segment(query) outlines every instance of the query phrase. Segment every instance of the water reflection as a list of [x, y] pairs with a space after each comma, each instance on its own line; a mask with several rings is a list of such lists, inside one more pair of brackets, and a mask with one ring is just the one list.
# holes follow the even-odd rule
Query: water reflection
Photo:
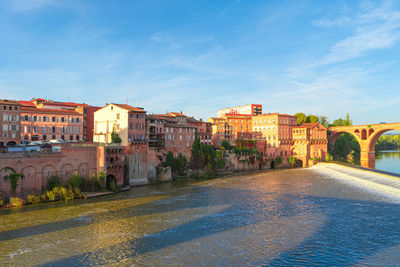
[[[277, 170], [267, 172], [194, 183], [165, 184], [158, 186], [137, 188], [121, 194], [91, 200], [87, 203], [78, 202], [74, 205], [55, 205], [47, 209], [26, 208], [19, 212], [0, 211], [2, 223], [0, 235], [0, 265], [19, 265], [104, 265], [108, 264], [143, 265], [176, 265], [180, 266], [203, 265], [300, 265], [309, 264], [332, 265], [355, 264], [370, 256], [400, 244], [400, 230], [397, 223], [400, 218], [397, 204], [390, 203], [384, 198], [380, 199], [368, 192], [349, 187], [309, 170]], [[386, 259], [394, 264], [396, 255], [386, 255]]]
[[400, 150], [387, 150], [385, 151], [380, 151], [376, 152], [376, 169], [392, 172], [400, 174]]

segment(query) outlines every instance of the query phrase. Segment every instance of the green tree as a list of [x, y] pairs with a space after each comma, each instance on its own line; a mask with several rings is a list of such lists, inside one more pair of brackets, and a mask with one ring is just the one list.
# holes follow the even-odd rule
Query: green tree
[[300, 125], [303, 123], [307, 122], [307, 116], [303, 113], [299, 112], [301, 113], [295, 113], [297, 114], [293, 115], [297, 117], [297, 124]]
[[297, 160], [296, 157], [292, 156], [289, 156], [288, 158], [288, 162], [291, 166], [292, 167], [296, 164]]
[[229, 141], [227, 140], [222, 140], [221, 145], [222, 146], [227, 150], [233, 149], [232, 148], [232, 147]]
[[19, 180], [23, 179], [23, 174], [19, 173], [16, 172], [16, 170], [10, 167], [5, 167], [4, 170], [6, 171], [10, 171], [10, 174], [9, 174], [3, 177], [5, 181], [10, 180], [11, 190], [12, 195], [14, 195], [15, 197], [16, 189], [18, 185]]
[[283, 157], [279, 156], [275, 159], [275, 165], [277, 166], [281, 164], [282, 162], [282, 158]]
[[111, 134], [112, 143], [116, 143], [120, 144], [122, 141], [122, 140], [117, 133], [114, 132], [114, 129], [113, 132]]
[[319, 116], [318, 120], [324, 127], [329, 128], [329, 121], [327, 117], [325, 116]]
[[319, 120], [317, 116], [311, 114], [307, 116], [307, 122], [310, 123], [315, 123], [319, 121], [317, 120]]

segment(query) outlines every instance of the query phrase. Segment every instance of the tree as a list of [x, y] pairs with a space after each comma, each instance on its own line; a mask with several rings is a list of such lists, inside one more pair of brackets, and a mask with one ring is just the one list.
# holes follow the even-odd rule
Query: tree
[[227, 140], [222, 140], [221, 145], [222, 146], [227, 150], [230, 150], [232, 147], [229, 141]]
[[114, 130], [111, 134], [112, 143], [118, 143], [118, 144], [122, 142], [122, 140], [117, 133], [114, 133]]
[[279, 156], [275, 159], [275, 165], [277, 166], [282, 163], [282, 158], [283, 157]]
[[288, 158], [288, 162], [291, 166], [292, 167], [296, 164], [297, 160], [296, 157], [292, 156], [289, 156]]
[[319, 116], [318, 120], [324, 127], [329, 128], [329, 121], [327, 117], [325, 116]]
[[297, 117], [297, 124], [300, 125], [303, 123], [307, 122], [307, 116], [303, 113], [295, 113], [297, 114], [293, 115]]
[[10, 180], [11, 188], [11, 192], [14, 196], [15, 195], [19, 180], [23, 179], [23, 174], [17, 173], [16, 170], [10, 167], [5, 167], [4, 170], [7, 171], [7, 170], [10, 171], [10, 174], [6, 176], [4, 176], [4, 179], [5, 181]]
[[312, 114], [311, 114], [307, 116], [307, 122], [310, 123], [314, 123], [318, 122], [318, 117]]

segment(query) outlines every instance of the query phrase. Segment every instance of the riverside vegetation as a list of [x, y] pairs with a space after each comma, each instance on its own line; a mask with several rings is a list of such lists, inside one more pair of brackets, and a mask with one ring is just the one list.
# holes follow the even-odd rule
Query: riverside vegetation
[[39, 194], [35, 192], [28, 194], [27, 198], [23, 199], [15, 196], [16, 192], [15, 191], [18, 185], [19, 180], [23, 179], [23, 175], [18, 173], [13, 169], [8, 167], [10, 174], [4, 177], [5, 180], [9, 180], [11, 184], [11, 196], [7, 201], [3, 201], [2, 192], [0, 192], [0, 207], [4, 206], [9, 207], [20, 207], [27, 204], [35, 204], [58, 201], [69, 201], [75, 199], [86, 199], [87, 195], [82, 192], [106, 192], [110, 190], [115, 192], [119, 189], [116, 186], [114, 181], [111, 181], [107, 189], [106, 180], [106, 172], [100, 172], [96, 175], [94, 175], [90, 178], [85, 178], [75, 172], [64, 184], [58, 176], [56, 175], [51, 176], [47, 181], [46, 187], [43, 189], [43, 193]]

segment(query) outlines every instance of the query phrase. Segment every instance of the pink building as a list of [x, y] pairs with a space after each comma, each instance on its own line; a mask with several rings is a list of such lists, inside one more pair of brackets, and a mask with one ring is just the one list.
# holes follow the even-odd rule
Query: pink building
[[18, 101], [10, 100], [0, 100], [0, 147], [6, 146], [10, 146], [15, 145], [20, 143], [21, 138], [20, 129], [21, 105]]
[[74, 108], [70, 106], [66, 106], [59, 103], [52, 103], [42, 102], [43, 100], [39, 99], [39, 103], [37, 100], [31, 101], [18, 101], [22, 105], [21, 112], [21, 140], [32, 141], [57, 139], [61, 139], [67, 141], [80, 141], [84, 139], [84, 118], [82, 110]]

